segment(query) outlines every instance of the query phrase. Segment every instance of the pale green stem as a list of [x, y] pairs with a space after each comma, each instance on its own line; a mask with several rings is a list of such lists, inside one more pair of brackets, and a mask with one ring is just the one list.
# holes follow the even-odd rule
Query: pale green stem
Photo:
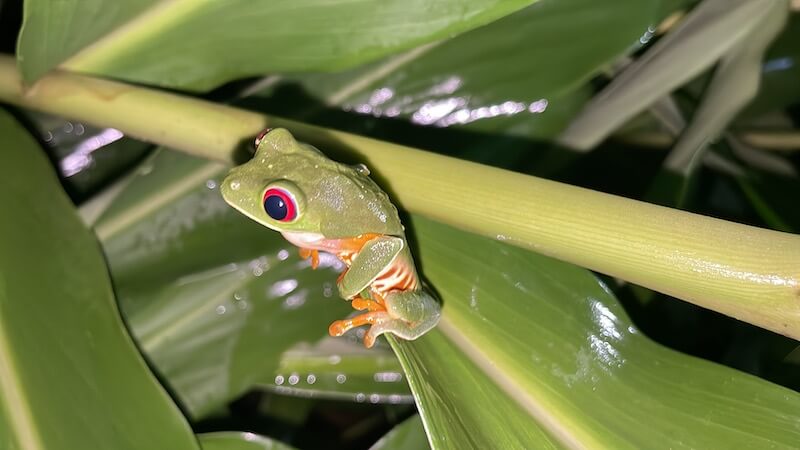
[[197, 156], [229, 162], [240, 142], [249, 142], [264, 126], [286, 126], [299, 138], [325, 149], [344, 149], [368, 164], [375, 172], [385, 176], [386, 186], [401, 207], [450, 225], [536, 251], [638, 284], [795, 338], [800, 338], [800, 236], [752, 227], [641, 202], [353, 135], [172, 94], [74, 74], [53, 73], [23, 94], [14, 62], [9, 56], [0, 58], [0, 100], [101, 126], [117, 128], [136, 137], [175, 148]]

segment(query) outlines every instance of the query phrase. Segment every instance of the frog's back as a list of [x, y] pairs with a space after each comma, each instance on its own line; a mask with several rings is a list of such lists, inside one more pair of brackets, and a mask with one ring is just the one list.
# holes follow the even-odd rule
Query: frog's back
[[332, 161], [333, 167], [328, 176], [318, 179], [314, 195], [309, 199], [309, 203], [314, 202], [324, 203], [333, 213], [323, 218], [320, 228], [323, 235], [329, 238], [337, 238], [352, 237], [354, 224], [359, 224], [359, 234], [374, 233], [404, 237], [403, 229], [396, 209], [384, 191], [360, 169]]

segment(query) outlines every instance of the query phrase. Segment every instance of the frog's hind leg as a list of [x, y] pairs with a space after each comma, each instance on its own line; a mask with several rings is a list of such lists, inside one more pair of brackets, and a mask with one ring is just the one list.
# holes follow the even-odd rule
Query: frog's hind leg
[[386, 311], [373, 311], [358, 315], [350, 319], [338, 320], [332, 323], [329, 327], [329, 334], [332, 336], [341, 336], [348, 331], [353, 328], [369, 324], [374, 326], [385, 322], [393, 320]]
[[365, 347], [372, 347], [378, 336], [385, 333], [390, 333], [407, 340], [414, 340], [433, 328], [439, 321], [441, 314], [441, 308], [437, 300], [426, 290], [421, 290], [388, 293], [385, 298], [385, 307], [390, 319], [377, 321], [370, 327], [364, 338]]

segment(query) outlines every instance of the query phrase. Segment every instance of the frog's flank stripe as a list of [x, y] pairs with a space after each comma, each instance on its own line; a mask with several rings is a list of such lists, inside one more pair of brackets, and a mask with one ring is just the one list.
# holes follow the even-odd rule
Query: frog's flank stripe
[[401, 255], [390, 265], [382, 272], [378, 276], [372, 284], [372, 288], [383, 296], [392, 291], [403, 291], [416, 290], [419, 285], [415, 269], [412, 263]]

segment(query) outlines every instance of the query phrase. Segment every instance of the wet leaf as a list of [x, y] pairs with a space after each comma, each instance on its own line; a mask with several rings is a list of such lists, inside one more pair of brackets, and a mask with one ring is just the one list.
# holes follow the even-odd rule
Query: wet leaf
[[[591, 93], [583, 83], [612, 60], [634, 46], [656, 19], [659, 1], [618, 0], [600, 3], [589, 0], [544, 0], [486, 26], [463, 34], [432, 47], [420, 49], [339, 74], [315, 74], [286, 77], [260, 94], [283, 99], [283, 95], [294, 97], [293, 101], [277, 101], [271, 105], [290, 115], [311, 117], [322, 107], [335, 107], [362, 116], [359, 121], [345, 120], [343, 126], [360, 126], [358, 131], [373, 132], [378, 120], [408, 121], [414, 124], [439, 128], [454, 126], [476, 132], [506, 132], [507, 137], [546, 138], [555, 136], [577, 112]], [[304, 97], [311, 101], [311, 106], [297, 108]], [[574, 39], [579, 35], [592, 35], [593, 39]]]
[[[527, 448], [558, 447], [617, 448], [681, 448], [793, 446], [800, 437], [800, 398], [797, 393], [734, 370], [687, 356], [653, 343], [636, 329], [608, 289], [587, 271], [555, 260], [415, 217], [412, 226], [418, 240], [423, 272], [442, 297], [445, 315], [439, 327], [416, 342], [396, 341], [394, 345], [404, 365], [434, 448]], [[647, 426], [641, 426], [642, 417], [647, 417]]]
[[365, 349], [357, 333], [348, 339], [330, 338], [324, 339], [314, 346], [292, 349], [283, 354], [280, 365], [273, 378], [265, 379], [261, 386], [269, 388], [277, 392], [311, 397], [353, 400], [357, 402], [382, 403], [413, 403], [402, 369], [393, 352], [388, 347], [380, 346], [373, 349]]
[[447, 37], [489, 22], [529, 4], [532, 0], [451, 0], [432, 3], [422, 0], [386, 0], [377, 5], [371, 1], [332, 2], [321, 0], [289, 0], [254, 3], [246, 0], [219, 2], [175, 2], [152, 0], [130, 2], [30, 0], [25, 2], [23, 28], [19, 40], [17, 58], [25, 79], [30, 82], [57, 66], [76, 71], [177, 88], [207, 90], [226, 81], [270, 72], [337, 69], [356, 65], [400, 50]]
[[94, 237], [81, 223], [41, 149], [6, 112], [0, 112], [0, 133], [4, 137], [0, 163], [7, 171], [0, 184], [4, 213], [0, 228], [3, 238], [0, 249], [0, 431], [4, 447], [32, 449], [91, 448], [137, 449], [144, 448], [197, 449], [192, 433], [180, 412], [150, 372], [130, 339], [117, 311], [105, 265]]

